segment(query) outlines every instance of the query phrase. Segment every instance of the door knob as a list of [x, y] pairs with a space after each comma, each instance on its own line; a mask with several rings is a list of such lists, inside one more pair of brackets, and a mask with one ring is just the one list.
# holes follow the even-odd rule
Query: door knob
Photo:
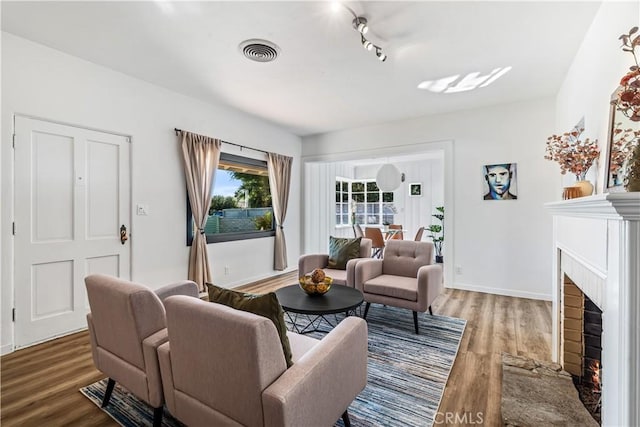
[[128, 239], [127, 234], [127, 229], [125, 225], [123, 224], [120, 228], [120, 239], [122, 245], [123, 243], [123, 246]]

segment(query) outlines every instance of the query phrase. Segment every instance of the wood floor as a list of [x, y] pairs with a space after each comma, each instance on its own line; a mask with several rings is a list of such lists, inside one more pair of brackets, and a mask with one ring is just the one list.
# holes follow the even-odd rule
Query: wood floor
[[[546, 302], [456, 290], [445, 290], [433, 306], [434, 313], [466, 319], [468, 324], [440, 406], [437, 425], [477, 425], [494, 426], [501, 425], [500, 404], [502, 382], [501, 353], [505, 352], [532, 357], [539, 360], [550, 360], [551, 326], [551, 304]], [[78, 389], [105, 377], [93, 367], [87, 332], [81, 332], [18, 351], [1, 358], [0, 425], [5, 426], [112, 426], [118, 425], [79, 393]], [[297, 281], [295, 272], [269, 280], [243, 286], [243, 290], [253, 292], [266, 292]], [[447, 412], [452, 422], [446, 423]]]

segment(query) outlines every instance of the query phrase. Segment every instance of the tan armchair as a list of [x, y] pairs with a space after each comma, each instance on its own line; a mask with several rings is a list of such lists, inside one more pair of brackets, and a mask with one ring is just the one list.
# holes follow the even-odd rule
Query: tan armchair
[[341, 415], [347, 427], [349, 423], [347, 408], [366, 385], [367, 365], [367, 323], [356, 317], [347, 317], [321, 340], [288, 332], [294, 365], [287, 369], [277, 330], [272, 321], [264, 317], [218, 304], [174, 295], [166, 301], [169, 342], [162, 344], [158, 350], [167, 408], [179, 421], [191, 426], [332, 426]]
[[175, 294], [188, 295], [197, 301], [198, 289], [194, 282], [187, 281], [165, 286], [154, 292], [146, 286], [106, 275], [91, 275], [85, 278], [85, 283], [91, 311], [87, 317], [93, 360], [96, 368], [109, 377], [107, 388], [102, 403], [103, 408], [108, 404], [116, 381], [139, 398], [154, 408], [154, 426], [161, 426], [164, 400], [156, 348], [168, 340], [165, 322], [165, 310], [161, 299]]
[[328, 268], [329, 254], [309, 254], [300, 256], [298, 263], [298, 274], [302, 276], [310, 273], [317, 268], [323, 269], [327, 275], [333, 278], [333, 283], [353, 287], [354, 279], [355, 265], [360, 258], [368, 258], [371, 253], [372, 243], [370, 239], [366, 238], [361, 238], [359, 259], [352, 259], [347, 262], [346, 270], [341, 270]]
[[371, 302], [413, 310], [415, 333], [419, 333], [417, 313], [428, 310], [432, 315], [431, 304], [441, 292], [443, 287], [442, 278], [442, 265], [433, 263], [433, 244], [429, 242], [391, 240], [386, 243], [386, 247], [383, 259], [370, 259], [360, 261], [355, 268], [355, 287], [363, 293], [366, 302], [364, 318], [366, 318]]

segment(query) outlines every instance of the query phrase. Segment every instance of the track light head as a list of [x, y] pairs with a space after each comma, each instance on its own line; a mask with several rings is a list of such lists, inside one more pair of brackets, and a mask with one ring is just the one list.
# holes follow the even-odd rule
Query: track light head
[[365, 36], [361, 36], [361, 41], [364, 48], [370, 51], [371, 50], [373, 49], [373, 43], [368, 40], [363, 37]]
[[363, 35], [367, 33], [368, 31], [367, 21], [365, 18], [361, 17], [356, 17], [353, 21], [353, 25], [355, 29]]
[[382, 49], [381, 48], [376, 46], [376, 54], [379, 60], [382, 62], [386, 61], [387, 57], [387, 55], [383, 53]]

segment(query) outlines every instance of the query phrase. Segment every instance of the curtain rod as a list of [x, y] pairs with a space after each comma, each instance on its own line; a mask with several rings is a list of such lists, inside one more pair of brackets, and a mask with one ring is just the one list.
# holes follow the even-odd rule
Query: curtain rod
[[[245, 146], [235, 143], [222, 140], [221, 141], [222, 143], [231, 145], [239, 147], [241, 150], [244, 149], [249, 149], [254, 151], [261, 152], [266, 154], [270, 153], [264, 150], [258, 149], [257, 149]], [[182, 130], [178, 128], [173, 128], [177, 136]]]

